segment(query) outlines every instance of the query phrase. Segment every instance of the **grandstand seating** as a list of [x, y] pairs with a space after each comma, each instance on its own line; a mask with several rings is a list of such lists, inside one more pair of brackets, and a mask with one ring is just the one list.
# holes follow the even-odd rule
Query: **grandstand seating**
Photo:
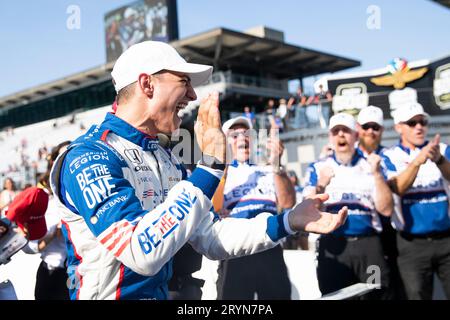
[[[13, 135], [7, 131], [1, 131], [0, 136], [1, 145], [0, 151], [4, 158], [0, 163], [0, 172], [4, 177], [9, 176], [15, 176], [17, 179], [24, 180], [24, 168], [21, 168], [22, 159], [21, 152], [27, 157], [29, 164], [38, 160], [38, 150], [45, 145], [50, 153], [52, 147], [66, 140], [72, 140], [76, 138], [92, 125], [98, 123], [111, 108], [111, 105], [76, 114], [72, 114], [62, 117], [14, 129]], [[8, 172], [10, 166], [17, 166], [20, 170], [20, 174]], [[22, 149], [22, 141], [26, 141], [26, 147]], [[23, 183], [26, 181], [17, 181]]]
[[[54, 146], [66, 140], [73, 140], [82, 134], [93, 125], [99, 123], [104, 117], [107, 112], [111, 110], [112, 106], [108, 105], [106, 106], [81, 112], [74, 112], [65, 116], [13, 129], [13, 135], [8, 129], [0, 132], [0, 152], [3, 156], [3, 160], [0, 163], [0, 185], [6, 177], [12, 177], [21, 187], [26, 183], [35, 183], [35, 173], [32, 168], [25, 168], [22, 164], [22, 157], [25, 156], [29, 165], [38, 160], [38, 151], [45, 145], [49, 153]], [[209, 92], [217, 90], [221, 93], [224, 89], [218, 84], [214, 83], [210, 83], [204, 86], [196, 88], [197, 100], [190, 103], [184, 110], [180, 111], [180, 116], [186, 120], [191, 121], [200, 102]], [[46, 162], [42, 161], [39, 165], [38, 173], [45, 171]], [[22, 141], [26, 141], [26, 147], [22, 148]], [[11, 172], [10, 167], [19, 169]]]

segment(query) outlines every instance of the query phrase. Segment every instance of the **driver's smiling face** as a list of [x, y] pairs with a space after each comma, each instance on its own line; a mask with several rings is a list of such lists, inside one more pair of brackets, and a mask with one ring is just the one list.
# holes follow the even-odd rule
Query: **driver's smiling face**
[[155, 126], [158, 132], [170, 134], [179, 128], [182, 119], [178, 116], [179, 111], [185, 108], [190, 101], [194, 101], [197, 97], [193, 88], [192, 87], [190, 79], [187, 75], [178, 72], [168, 71], [163, 71], [154, 76], [153, 75], [155, 107], [151, 110], [149, 118]]

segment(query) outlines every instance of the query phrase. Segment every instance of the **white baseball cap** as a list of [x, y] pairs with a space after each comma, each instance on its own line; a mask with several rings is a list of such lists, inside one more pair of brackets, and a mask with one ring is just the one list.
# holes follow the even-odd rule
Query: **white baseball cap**
[[342, 125], [354, 131], [356, 130], [356, 123], [355, 118], [351, 115], [347, 113], [343, 112], [333, 115], [330, 119], [329, 126], [329, 130], [330, 130], [339, 125]]
[[383, 111], [379, 107], [373, 106], [372, 105], [361, 109], [361, 110], [358, 115], [357, 122], [361, 125], [363, 125], [370, 122], [374, 122], [381, 126], [383, 126]]
[[197, 86], [208, 80], [212, 73], [212, 66], [190, 63], [186, 62], [171, 45], [164, 42], [152, 41], [146, 41], [133, 45], [123, 52], [116, 62], [111, 73], [116, 92], [130, 84], [137, 81], [140, 74], [144, 73], [149, 74], [154, 74], [162, 70], [166, 70], [184, 73], [190, 77], [192, 86]]
[[222, 129], [225, 134], [226, 134], [231, 127], [235, 125], [240, 124], [245, 125], [248, 129], [252, 129], [253, 127], [250, 120], [246, 117], [242, 116], [237, 116], [239, 117], [232, 118], [228, 120], [223, 124]]
[[427, 117], [429, 117], [429, 116], [424, 110], [421, 104], [416, 102], [412, 103], [398, 106], [396, 110], [392, 112], [392, 115], [394, 119], [394, 123], [396, 124], [410, 120], [412, 118], [417, 115], [423, 115]]

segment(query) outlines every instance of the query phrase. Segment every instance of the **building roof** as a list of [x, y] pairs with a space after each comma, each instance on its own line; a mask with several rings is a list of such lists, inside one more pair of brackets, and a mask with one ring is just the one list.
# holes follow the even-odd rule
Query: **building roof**
[[111, 79], [110, 73], [114, 63], [109, 63], [82, 72], [53, 81], [37, 86], [0, 98], [0, 109], [7, 107], [12, 107], [20, 105], [25, 105], [31, 102], [44, 99], [56, 95], [71, 91], [104, 81]]
[[218, 28], [172, 42], [173, 46], [178, 50], [183, 57], [192, 62], [210, 64], [214, 66], [216, 70], [230, 70], [243, 69], [258, 74], [263, 71], [278, 79], [297, 79], [319, 74], [338, 71], [353, 67], [360, 66], [360, 61], [334, 55], [268, 38], [264, 38], [246, 33], [238, 32], [223, 28]]
[[450, 0], [431, 0], [442, 5], [443, 6], [448, 7], [446, 8], [450, 8]]
[[[222, 28], [216, 29], [175, 41], [171, 43], [187, 61], [213, 65], [216, 70], [232, 70], [239, 73], [258, 75], [262, 73], [275, 79], [297, 79], [313, 75], [342, 70], [360, 65], [359, 61], [354, 60], [318, 51], [285, 43], [280, 41]], [[114, 61], [88, 70], [3, 97], [0, 97], [0, 109], [25, 105], [31, 102], [40, 100], [112, 79], [110, 75]]]

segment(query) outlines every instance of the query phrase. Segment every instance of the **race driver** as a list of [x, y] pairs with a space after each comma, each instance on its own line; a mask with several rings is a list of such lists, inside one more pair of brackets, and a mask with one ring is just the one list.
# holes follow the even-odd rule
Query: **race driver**
[[170, 134], [178, 129], [181, 121], [177, 113], [197, 97], [192, 87], [207, 81], [213, 71], [211, 66], [187, 63], [168, 43], [147, 41], [132, 46], [123, 53], [116, 62], [111, 74], [117, 93], [117, 109], [115, 114], [109, 113], [101, 124], [93, 127], [69, 146], [68, 150], [57, 159], [51, 174], [52, 189], [66, 208], [62, 218], [68, 249], [68, 269], [72, 299], [168, 299], [167, 281], [171, 278], [171, 261], [176, 252], [188, 241], [196, 251], [212, 259], [222, 259], [254, 253], [274, 247], [282, 237], [299, 230], [304, 230], [321, 233], [331, 232], [343, 223], [347, 212], [345, 208], [337, 214], [322, 213], [318, 208], [328, 197], [323, 195], [305, 201], [284, 215], [274, 216], [268, 213], [245, 221], [230, 218], [219, 221], [210, 211], [211, 199], [222, 176], [225, 160], [225, 137], [221, 129], [218, 93], [213, 93], [203, 100], [199, 108], [195, 134], [204, 158], [186, 181], [183, 168], [170, 151], [158, 143], [157, 134]]

